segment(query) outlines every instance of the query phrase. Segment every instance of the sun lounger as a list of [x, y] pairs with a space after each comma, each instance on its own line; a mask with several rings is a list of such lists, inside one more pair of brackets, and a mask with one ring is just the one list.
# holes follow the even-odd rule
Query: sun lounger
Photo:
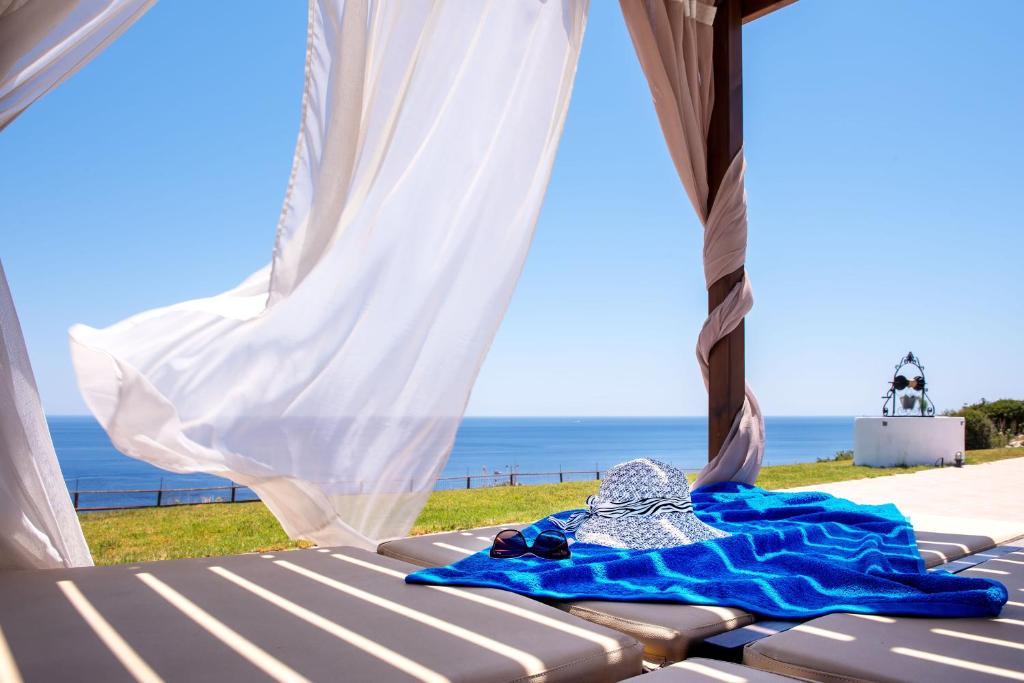
[[0, 681], [209, 681], [219, 683], [273, 679], [281, 681], [378, 681], [421, 680], [481, 681], [560, 680], [614, 681], [641, 673], [641, 648], [633, 638], [583, 621], [534, 600], [496, 590], [435, 588], [407, 585], [401, 579], [415, 567], [359, 549], [335, 548], [70, 570], [6, 572], [0, 575]]
[[1019, 542], [1001, 546], [993, 558], [962, 571], [959, 575], [999, 579], [1007, 586], [1011, 599], [997, 619], [937, 619], [861, 616], [838, 614], [822, 617], [748, 645], [744, 651], [744, 664], [767, 671], [815, 681], [975, 681], [1024, 680], [1024, 545]]
[[[743, 659], [744, 649], [747, 645], [777, 633], [783, 632], [799, 625], [799, 621], [764, 620], [707, 638], [696, 646], [691, 652], [695, 656], [740, 663]], [[940, 570], [957, 573], [995, 558], [999, 558], [1017, 551], [1019, 546], [1011, 545], [1004, 545], [971, 554], [931, 568], [929, 572]]]
[[510, 528], [521, 529], [527, 525], [517, 524], [483, 527], [462, 531], [445, 532], [415, 536], [383, 542], [376, 548], [379, 554], [423, 567], [445, 566], [491, 546], [496, 534], [503, 529]]
[[793, 683], [794, 679], [755, 669], [734, 663], [702, 658], [692, 658], [644, 675], [629, 679], [633, 683]]
[[1009, 539], [998, 539], [988, 535], [973, 533], [938, 532], [914, 529], [919, 550], [927, 568], [930, 568], [949, 563], [968, 555], [980, 552], [995, 547], [999, 541], [1004, 541]]
[[[754, 623], [755, 617], [741, 609], [650, 603], [627, 603], [600, 601], [578, 601], [569, 603], [554, 603], [560, 608], [584, 619], [631, 635], [644, 644], [644, 658], [659, 665], [684, 660], [705, 639]], [[468, 530], [416, 536], [382, 543], [377, 550], [381, 554], [421, 566], [444, 566], [488, 547], [496, 533], [503, 528], [520, 528], [524, 525], [499, 525]], [[987, 536], [920, 531], [916, 535], [926, 566], [932, 567], [957, 560], [972, 552], [991, 548], [994, 542]]]
[[[594, 623], [614, 629], [638, 639], [644, 645], [644, 659], [658, 665], [678, 661], [685, 658], [694, 644], [707, 637], [753, 622], [755, 617], [742, 610], [731, 608], [633, 602], [578, 601], [569, 603], [553, 603], [559, 608]], [[378, 549], [379, 553], [423, 566], [443, 566], [488, 547], [497, 531], [503, 528], [518, 527], [523, 525], [505, 525], [458, 532], [450, 532], [412, 537], [383, 543]]]

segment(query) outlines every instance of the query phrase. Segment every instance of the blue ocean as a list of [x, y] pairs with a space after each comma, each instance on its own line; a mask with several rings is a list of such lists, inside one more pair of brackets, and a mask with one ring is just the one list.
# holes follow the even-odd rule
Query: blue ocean
[[[572, 417], [542, 418], [493, 418], [471, 417], [463, 420], [450, 458], [437, 484], [438, 489], [476, 487], [514, 482], [525, 484], [594, 478], [596, 472], [635, 457], [654, 457], [687, 470], [698, 470], [706, 461], [707, 435], [705, 417], [638, 418]], [[201, 488], [208, 490], [161, 494], [161, 504], [230, 499], [231, 493], [229, 481], [209, 475], [181, 475], [168, 472], [117, 452], [98, 423], [92, 417], [56, 416], [47, 418], [67, 486], [81, 509], [156, 504], [154, 489]], [[767, 417], [766, 465], [808, 462], [853, 447], [853, 417]], [[254, 494], [243, 488], [233, 492], [238, 500], [252, 499]], [[102, 493], [111, 490], [134, 490], [140, 493]]]

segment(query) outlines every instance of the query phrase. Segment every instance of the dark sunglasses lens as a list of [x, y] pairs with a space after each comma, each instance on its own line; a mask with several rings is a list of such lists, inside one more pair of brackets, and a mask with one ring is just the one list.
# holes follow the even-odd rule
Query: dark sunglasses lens
[[549, 559], [565, 559], [570, 557], [570, 552], [567, 539], [561, 531], [549, 530], [538, 535], [534, 541], [533, 546], [533, 552], [535, 555]]
[[490, 552], [490, 557], [501, 558], [509, 558], [518, 557], [524, 554], [528, 549], [527, 543], [523, 535], [518, 530], [510, 529], [499, 532], [496, 536]]

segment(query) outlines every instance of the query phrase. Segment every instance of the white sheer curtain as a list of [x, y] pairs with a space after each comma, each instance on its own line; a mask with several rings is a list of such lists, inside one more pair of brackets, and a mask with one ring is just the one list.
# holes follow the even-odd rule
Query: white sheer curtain
[[120, 450], [172, 471], [216, 473], [255, 488], [291, 536], [328, 544], [367, 544], [408, 532], [446, 460], [473, 383], [512, 294], [525, 257], [546, 188], [569, 101], [586, 16], [587, 0], [460, 0], [383, 2], [316, 0], [312, 3], [301, 129], [271, 264], [230, 292], [143, 313], [101, 331], [78, 325], [71, 330], [72, 356], [85, 400]]
[[0, 0], [0, 129], [4, 128], [27, 107], [75, 72], [102, 50], [154, 4], [156, 0]]
[[[649, 84], [666, 142], [684, 187], [704, 227], [704, 267], [707, 287], [744, 265], [747, 240], [747, 213], [744, 180], [745, 163], [742, 150], [732, 159], [712, 206], [708, 207], [707, 141], [714, 99], [712, 72], [713, 23], [716, 11], [712, 0], [619, 0], [641, 65]], [[755, 482], [761, 466], [764, 449], [764, 420], [753, 390], [747, 384], [744, 401], [717, 456], [698, 475], [696, 486], [723, 481]], [[709, 356], [713, 346], [737, 327], [754, 303], [749, 279], [747, 275], [709, 315], [700, 331], [696, 351], [706, 386], [709, 374]]]
[[92, 565], [92, 560], [62, 476], [44, 416], [21, 330], [3, 268], [0, 263], [0, 569], [54, 568]]
[[[48, 430], [15, 308], [4, 272], [0, 264], [0, 569], [50, 568], [92, 565], [92, 560], [67, 491]], [[22, 111], [85, 64], [145, 12], [156, 0], [0, 0], [0, 130]]]

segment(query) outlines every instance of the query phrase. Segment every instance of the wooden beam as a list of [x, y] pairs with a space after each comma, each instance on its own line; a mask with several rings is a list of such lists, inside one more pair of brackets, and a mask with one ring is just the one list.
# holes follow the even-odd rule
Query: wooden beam
[[[722, 179], [732, 160], [743, 145], [742, 68], [742, 28], [744, 0], [718, 0], [714, 23], [713, 72], [714, 101], [708, 139], [709, 207], [713, 205]], [[745, 383], [744, 350], [744, 326], [742, 322], [736, 329], [712, 348], [709, 360], [708, 447], [709, 461], [717, 455], [744, 400]], [[722, 302], [734, 285], [744, 278], [744, 269], [740, 268], [712, 284], [708, 291], [708, 312]]]
[[793, 4], [798, 0], [742, 0], [742, 23], [745, 24], [789, 5]]

